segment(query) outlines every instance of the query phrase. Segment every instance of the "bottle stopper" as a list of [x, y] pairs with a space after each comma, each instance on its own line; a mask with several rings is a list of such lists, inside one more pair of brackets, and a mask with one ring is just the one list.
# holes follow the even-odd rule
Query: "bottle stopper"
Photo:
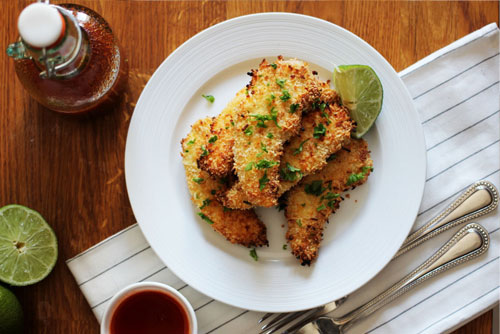
[[19, 16], [18, 21], [18, 29], [23, 41], [33, 47], [40, 48], [49, 47], [54, 44], [63, 36], [65, 29], [65, 22], [63, 17], [55, 7], [45, 3], [33, 3], [24, 9]]

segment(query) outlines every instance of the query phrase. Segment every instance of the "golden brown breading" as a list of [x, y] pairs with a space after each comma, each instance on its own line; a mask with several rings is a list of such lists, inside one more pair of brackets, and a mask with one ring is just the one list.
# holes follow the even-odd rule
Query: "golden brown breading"
[[[301, 125], [301, 130], [297, 136], [292, 137], [285, 147], [280, 166], [281, 180], [279, 193], [280, 195], [290, 189], [295, 185], [304, 177], [321, 169], [327, 164], [327, 160], [330, 155], [336, 152], [345, 144], [350, 140], [350, 134], [353, 127], [353, 123], [350, 117], [349, 112], [346, 108], [338, 104], [338, 99], [335, 91], [329, 89], [325, 89], [322, 94], [322, 99], [315, 105], [315, 109], [309, 112], [303, 117]], [[329, 96], [325, 99], [323, 96]]]
[[246, 97], [235, 120], [236, 125], [233, 135], [234, 170], [239, 181], [225, 194], [224, 205], [233, 208], [247, 208], [249, 203], [256, 206], [270, 207], [277, 204], [279, 184], [279, 164], [285, 142], [299, 130], [303, 110], [309, 107], [312, 103], [320, 98], [321, 90], [321, 85], [309, 69], [307, 64], [298, 60], [283, 60], [280, 56], [277, 61], [271, 64], [263, 60], [258, 69], [252, 71], [252, 80], [247, 88], [249, 93]]
[[197, 121], [192, 127], [191, 131], [186, 138], [181, 141], [182, 149], [183, 164], [185, 168], [187, 181], [192, 201], [201, 210], [198, 214], [201, 218], [211, 225], [214, 230], [226, 237], [228, 241], [248, 247], [268, 245], [268, 241], [266, 235], [266, 227], [258, 218], [253, 210], [228, 210], [216, 200], [215, 196], [216, 192], [224, 190], [225, 184], [218, 178], [212, 176], [207, 172], [200, 169], [197, 162], [200, 156], [206, 154], [206, 146], [211, 134], [210, 129], [213, 122], [212, 118], [206, 118]]
[[247, 94], [247, 89], [246, 88], [239, 91], [234, 99], [233, 98], [223, 110], [215, 119], [211, 127], [211, 132], [210, 137], [212, 141], [208, 143], [206, 147], [208, 154], [199, 159], [199, 164], [200, 168], [215, 176], [222, 177], [229, 175], [233, 166], [233, 132], [235, 124], [234, 119], [238, 112], [241, 105]]
[[329, 162], [323, 170], [305, 177], [298, 185], [290, 190], [285, 196], [285, 213], [288, 223], [288, 229], [286, 237], [291, 246], [292, 254], [300, 260], [302, 265], [308, 265], [317, 258], [324, 226], [329, 217], [338, 207], [341, 200], [340, 194], [348, 189], [363, 184], [372, 170], [373, 163], [371, 159], [366, 141], [352, 139], [348, 145], [336, 153], [334, 159]]

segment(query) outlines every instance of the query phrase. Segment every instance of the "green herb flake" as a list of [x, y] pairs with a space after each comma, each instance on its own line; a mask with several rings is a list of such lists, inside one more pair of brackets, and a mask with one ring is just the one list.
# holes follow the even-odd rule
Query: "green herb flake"
[[218, 137], [215, 135], [216, 136], [212, 136], [209, 140], [208, 142], [211, 143], [215, 143], [213, 142], [217, 141]]
[[288, 91], [289, 90], [284, 89], [283, 88], [282, 93], [284, 95], [280, 96], [280, 98], [283, 102], [288, 101], [291, 97], [291, 96]]
[[303, 146], [308, 140], [309, 142], [309, 138], [301, 142], [298, 148], [294, 151], [293, 155], [297, 155], [302, 152], [303, 148]]
[[211, 201], [210, 199], [205, 199], [204, 201], [203, 199], [203, 204], [200, 208], [200, 210], [201, 210], [207, 206], [210, 205]]
[[349, 186], [353, 184], [362, 180], [366, 175], [369, 170], [372, 171], [373, 169], [373, 167], [369, 166], [364, 166], [363, 168], [362, 166], [362, 171], [359, 173], [354, 173], [349, 176], [347, 181], [346, 185]]
[[301, 219], [297, 219], [296, 222], [299, 227], [302, 227], [302, 223]]
[[208, 95], [202, 94], [202, 98], [203, 97], [208, 101], [211, 103], [213, 103], [215, 100], [214, 96], [210, 95]]
[[248, 128], [247, 126], [243, 132], [245, 133], [245, 135], [250, 136], [253, 134], [253, 128], [252, 126], [248, 126]]
[[201, 157], [207, 156], [209, 153], [207, 149], [206, 149], [204, 145], [201, 146], [202, 152]]
[[269, 181], [268, 177], [267, 176], [267, 171], [266, 171], [263, 176], [263, 177], [259, 179], [259, 188], [261, 192]]
[[272, 107], [270, 111], [271, 117], [271, 118], [275, 123], [278, 128], [281, 128], [278, 123], [277, 118], [278, 110], [277, 112], [276, 108]]
[[273, 63], [269, 65], [274, 69], [277, 69], [277, 64]]
[[286, 80], [284, 79], [276, 79], [276, 83], [283, 89], [284, 89], [284, 87]]
[[199, 184], [203, 182], [205, 180], [202, 178], [193, 178], [192, 180], [197, 183]]
[[258, 162], [257, 161], [256, 167], [259, 169], [265, 169], [273, 167], [280, 164], [276, 161], [271, 161], [264, 159], [263, 159]]
[[324, 209], [326, 209], [326, 206], [323, 204], [316, 208], [316, 212], [317, 210], [318, 212]]
[[261, 147], [262, 151], [266, 152], [267, 154], [268, 152], [267, 147], [262, 143], [261, 142]]
[[250, 171], [253, 167], [255, 164], [255, 162], [251, 162], [247, 164], [245, 168], [245, 171]]
[[288, 181], [292, 181], [292, 182], [297, 180], [297, 178], [302, 176], [301, 170], [300, 169], [293, 166], [289, 163], [287, 161], [286, 168], [282, 168], [280, 171], [280, 175], [282, 179]]
[[320, 109], [323, 113], [326, 108], [327, 104], [325, 103], [321, 103], [319, 106]]
[[307, 194], [316, 195], [314, 196], [319, 196], [327, 189], [322, 186], [322, 180], [315, 180], [310, 183], [305, 185], [304, 189]]
[[255, 248], [253, 248], [249, 253], [252, 258], [256, 261], [258, 261], [258, 256]]
[[272, 133], [268, 133], [267, 136], [267, 138], [273, 139], [274, 137]]
[[290, 105], [290, 109], [289, 112], [293, 114], [294, 113], [297, 111], [300, 105], [297, 103], [292, 104]]
[[257, 158], [261, 158], [264, 153], [265, 152], [261, 152], [256, 155]]
[[287, 244], [283, 244], [282, 248], [283, 250], [287, 250]]
[[189, 145], [191, 145], [195, 143], [196, 139], [192, 139], [194, 140], [190, 140], [186, 143]]
[[326, 134], [326, 130], [325, 126], [321, 123], [314, 128], [313, 137], [315, 138], [319, 138], [325, 135]]
[[214, 189], [212, 189], [211, 192], [212, 195], [215, 195], [216, 194], [216, 190]]
[[189, 153], [189, 150], [185, 150], [186, 153]]
[[235, 126], [235, 125], [234, 121], [231, 120], [230, 122], [233, 127]]
[[223, 212], [228, 212], [233, 210], [233, 209], [223, 206]]
[[198, 215], [205, 221], [210, 224], [211, 224], [215, 223], [207, 216], [201, 212], [198, 212]]

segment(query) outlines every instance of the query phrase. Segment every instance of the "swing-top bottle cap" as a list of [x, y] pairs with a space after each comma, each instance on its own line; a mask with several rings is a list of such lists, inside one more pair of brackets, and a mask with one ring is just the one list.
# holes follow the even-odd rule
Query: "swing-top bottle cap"
[[48, 47], [56, 43], [64, 33], [65, 27], [65, 22], [63, 17], [55, 7], [45, 3], [33, 3], [25, 8], [21, 13], [18, 19], [18, 30], [24, 42], [36, 48], [41, 48]]

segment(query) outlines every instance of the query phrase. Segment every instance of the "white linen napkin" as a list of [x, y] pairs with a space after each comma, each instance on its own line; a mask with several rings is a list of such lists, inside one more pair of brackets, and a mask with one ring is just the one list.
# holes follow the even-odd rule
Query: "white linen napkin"
[[[413, 98], [421, 119], [427, 146], [428, 167], [424, 195], [414, 229], [418, 228], [444, 208], [462, 191], [475, 181], [485, 179], [500, 187], [499, 129], [500, 125], [499, 76], [499, 30], [494, 22], [423, 59], [400, 73]], [[146, 241], [138, 225], [134, 224], [67, 261], [68, 266], [99, 322], [108, 302], [117, 291], [131, 283], [141, 281], [158, 281], [176, 288], [189, 300], [196, 312], [200, 333], [232, 334], [257, 332], [256, 323], [263, 313], [243, 310], [215, 301], [191, 288], [174, 275], [159, 259]], [[436, 278], [429, 280], [352, 327], [349, 333], [442, 333], [452, 330], [499, 303], [499, 280], [500, 214], [496, 211], [478, 220], [490, 233], [492, 245], [486, 255], [452, 269]], [[378, 294], [414, 268], [446, 242], [458, 228], [454, 228], [431, 240], [392, 262], [370, 282], [352, 294], [338, 312], [342, 314]]]

